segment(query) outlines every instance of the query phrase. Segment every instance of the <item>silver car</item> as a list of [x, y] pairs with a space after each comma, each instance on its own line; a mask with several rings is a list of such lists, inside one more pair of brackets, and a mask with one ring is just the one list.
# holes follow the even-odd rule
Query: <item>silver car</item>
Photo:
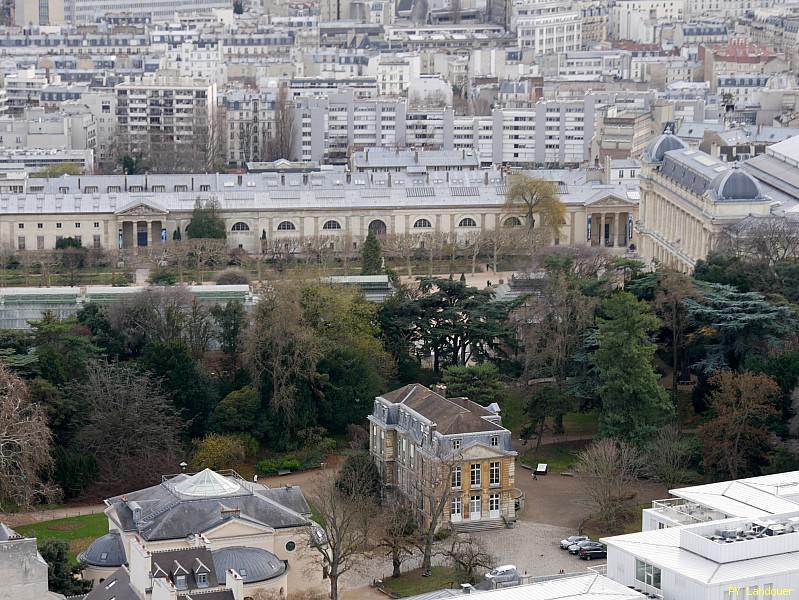
[[494, 585], [518, 581], [518, 574], [515, 565], [503, 565], [493, 569], [485, 575], [486, 580], [490, 581]]
[[589, 539], [588, 536], [582, 535], [574, 535], [560, 541], [560, 547], [563, 551], [569, 549], [569, 547], [578, 543]]

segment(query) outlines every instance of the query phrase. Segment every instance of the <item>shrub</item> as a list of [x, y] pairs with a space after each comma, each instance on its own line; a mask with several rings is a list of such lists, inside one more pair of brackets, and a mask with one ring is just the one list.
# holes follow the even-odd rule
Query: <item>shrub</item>
[[192, 459], [192, 466], [199, 470], [206, 468], [217, 470], [227, 468], [231, 468], [245, 459], [246, 451], [244, 445], [236, 436], [211, 433], [200, 440], [194, 440], [195, 449]]
[[243, 271], [236, 269], [228, 269], [219, 274], [216, 279], [217, 285], [244, 285], [249, 284], [250, 281], [248, 275]]
[[451, 531], [448, 529], [439, 529], [434, 535], [434, 539], [437, 541], [442, 541], [448, 539], [451, 535]]
[[260, 445], [253, 435], [245, 432], [235, 433], [229, 435], [235, 438], [241, 443], [245, 453], [245, 459], [249, 460], [255, 457], [258, 452]]
[[259, 474], [266, 475], [271, 475], [276, 473], [279, 469], [279, 462], [275, 459], [263, 459], [256, 464], [256, 470]]
[[151, 284], [158, 285], [174, 285], [177, 281], [177, 276], [172, 270], [164, 268], [157, 268], [150, 274], [149, 281]]
[[280, 469], [289, 470], [295, 471], [300, 470], [300, 463], [298, 459], [294, 456], [290, 455], [283, 457], [280, 463]]

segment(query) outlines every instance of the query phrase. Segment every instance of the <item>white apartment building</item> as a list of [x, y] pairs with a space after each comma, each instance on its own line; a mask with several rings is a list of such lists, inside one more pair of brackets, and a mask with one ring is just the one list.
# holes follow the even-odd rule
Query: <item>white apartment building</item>
[[122, 143], [134, 146], [145, 147], [156, 140], [161, 143], [193, 145], [199, 143], [207, 143], [207, 137], [201, 140], [200, 134], [208, 136], [215, 120], [216, 94], [216, 85], [205, 80], [180, 77], [175, 71], [163, 70], [144, 77], [138, 81], [119, 84], [114, 89], [116, 96], [117, 134]]
[[470, 116], [454, 116], [453, 121], [453, 149], [475, 154], [481, 167], [489, 167], [494, 164], [493, 155], [493, 118], [489, 116], [474, 117]]
[[644, 43], [654, 42], [654, 28], [656, 24], [667, 22], [682, 22], [686, 11], [685, 6], [686, 0], [618, 0], [611, 9], [611, 38], [618, 40], [632, 40]]
[[578, 80], [602, 80], [606, 78], [615, 79], [629, 79], [631, 55], [629, 52], [614, 50], [606, 51], [587, 51], [567, 52], [558, 54], [557, 59], [556, 75], [560, 78]]
[[93, 116], [87, 111], [56, 113], [47, 113], [41, 108], [30, 108], [25, 110], [21, 117], [4, 116], [0, 118], [0, 148], [15, 149], [49, 149], [80, 150], [93, 149], [96, 145], [96, 126]]
[[749, 11], [759, 8], [765, 8], [779, 6], [783, 3], [779, 0], [686, 0], [686, 11], [687, 15], [693, 16], [705, 14], [709, 16], [718, 17], [738, 17]]
[[80, 101], [68, 102], [63, 105], [63, 111], [68, 112], [80, 112], [87, 111], [93, 116], [96, 130], [95, 159], [98, 165], [110, 165], [115, 161], [114, 150], [114, 139], [116, 131], [116, 95], [113, 91], [99, 90], [94, 90], [82, 95]]
[[150, 16], [153, 21], [163, 21], [172, 20], [176, 15], [194, 15], [200, 13], [209, 13], [216, 9], [229, 9], [231, 3], [227, 0], [82, 0], [62, 0], [64, 5], [64, 14], [66, 22], [75, 23], [82, 23], [93, 22], [108, 13], [126, 13], [133, 16]]
[[428, 106], [414, 106], [408, 108], [406, 115], [405, 130], [405, 142], [407, 146], [420, 148], [439, 149], [452, 149], [452, 136], [454, 120], [454, 112], [452, 108], [438, 106], [434, 107]]
[[524, 0], [514, 5], [516, 33], [518, 45], [522, 48], [532, 48], [536, 55], [541, 55], [577, 51], [582, 49], [582, 16], [579, 10], [564, 10], [563, 4], [546, 0]]
[[40, 25], [56, 25], [64, 23], [64, 0], [15, 0], [14, 5], [15, 24], [21, 27], [26, 27]]
[[38, 106], [40, 101], [42, 89], [49, 84], [48, 79], [43, 70], [37, 70], [34, 66], [26, 69], [20, 69], [15, 72], [10, 74], [5, 77], [5, 87], [7, 98], [8, 113], [21, 115], [25, 108]]
[[367, 74], [376, 77], [380, 96], [407, 96], [409, 86], [412, 80], [419, 78], [421, 71], [421, 59], [419, 54], [411, 53], [407, 54], [381, 54], [369, 59]]
[[295, 123], [297, 130], [295, 156], [302, 161], [346, 164], [349, 150], [377, 146], [389, 147], [405, 145], [407, 100], [384, 98], [376, 99], [360, 98], [350, 89], [315, 97], [305, 96], [295, 98]]
[[204, 38], [191, 42], [187, 41], [173, 46], [168, 46], [164, 55], [166, 68], [177, 70], [181, 77], [204, 79], [216, 83], [219, 87], [226, 82], [227, 76], [226, 63], [224, 57], [224, 49], [221, 40], [214, 38]]

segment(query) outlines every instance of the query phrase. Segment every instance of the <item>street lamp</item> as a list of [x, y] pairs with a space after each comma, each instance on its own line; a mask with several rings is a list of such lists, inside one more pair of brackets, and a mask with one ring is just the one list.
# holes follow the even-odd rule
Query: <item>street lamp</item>
[[181, 468], [181, 472], [185, 472], [188, 465], [185, 461], [182, 461], [179, 465]]

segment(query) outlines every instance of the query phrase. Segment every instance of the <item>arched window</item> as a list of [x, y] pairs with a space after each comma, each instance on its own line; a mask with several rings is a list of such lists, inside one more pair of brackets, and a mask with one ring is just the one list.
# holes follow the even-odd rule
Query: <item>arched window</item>
[[377, 219], [372, 221], [371, 221], [368, 227], [368, 231], [373, 234], [377, 236], [381, 236], [386, 235], [387, 231], [387, 225], [381, 220]]
[[521, 226], [521, 222], [519, 218], [513, 216], [506, 219], [505, 218], [504, 224], [503, 222], [504, 227], [509, 228], [517, 227]]
[[341, 226], [339, 222], [334, 220], [329, 220], [324, 223], [322, 230], [340, 230]]
[[428, 219], [422, 218], [417, 220], [414, 224], [414, 228], [432, 228], [432, 224], [431, 223]]
[[458, 226], [461, 227], [467, 227], [471, 228], [473, 227], [477, 227], [477, 223], [472, 218], [468, 217], [461, 219]]
[[292, 231], [297, 230], [295, 226], [292, 222], [288, 221], [284, 221], [280, 223], [279, 224], [277, 228], [278, 231]]
[[231, 230], [235, 232], [240, 232], [249, 231], [250, 229], [248, 225], [246, 223], [242, 222], [238, 222], [233, 225]]

